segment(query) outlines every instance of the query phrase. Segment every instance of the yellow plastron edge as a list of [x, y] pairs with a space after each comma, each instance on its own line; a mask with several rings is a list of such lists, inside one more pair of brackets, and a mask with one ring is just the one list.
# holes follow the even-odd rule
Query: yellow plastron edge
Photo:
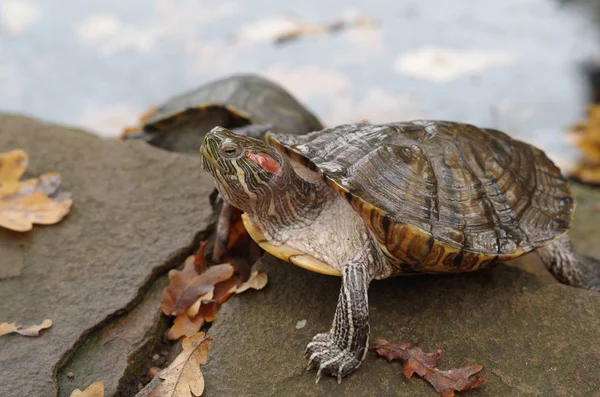
[[278, 258], [291, 263], [295, 265], [314, 272], [327, 275], [337, 276], [341, 276], [340, 272], [321, 261], [300, 251], [286, 245], [276, 246], [269, 243], [260, 228], [253, 224], [249, 217], [245, 213], [241, 215], [245, 228], [253, 240], [263, 249], [270, 254]]

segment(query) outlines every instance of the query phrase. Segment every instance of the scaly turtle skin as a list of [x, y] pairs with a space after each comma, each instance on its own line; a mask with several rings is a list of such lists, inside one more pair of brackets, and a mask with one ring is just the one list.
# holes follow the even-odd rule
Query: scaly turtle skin
[[[283, 88], [269, 80], [254, 74], [237, 74], [202, 85], [197, 89], [172, 98], [160, 107], [146, 119], [142, 132], [124, 135], [122, 139], [142, 139], [153, 145], [169, 151], [197, 155], [200, 146], [206, 134], [217, 125], [232, 129], [238, 134], [246, 135], [262, 139], [267, 131], [289, 134], [303, 134], [323, 128], [319, 120]], [[230, 217], [232, 209], [227, 202], [222, 204], [217, 224], [215, 244], [212, 257], [213, 261], [219, 261], [224, 252], [231, 225]]]
[[[216, 126], [221, 126], [231, 129], [240, 129], [253, 125], [269, 125], [271, 132], [289, 134], [301, 134], [318, 130], [323, 128], [319, 120], [283, 88], [269, 80], [254, 74], [235, 74], [203, 85], [195, 90], [173, 97], [155, 111], [144, 123], [142, 133], [125, 135], [123, 139], [144, 139], [150, 144], [171, 151], [196, 155], [206, 133]], [[245, 133], [261, 139], [265, 130], [260, 128], [255, 130], [251, 128]]]
[[331, 330], [315, 336], [307, 347], [309, 363], [318, 366], [317, 381], [323, 372], [342, 378], [361, 365], [367, 350], [369, 333], [367, 290], [371, 280], [406, 274], [464, 272], [481, 269], [535, 250], [545, 265], [559, 281], [577, 287], [600, 290], [600, 261], [574, 253], [567, 235], [574, 208], [574, 202], [567, 180], [541, 150], [511, 138], [499, 131], [479, 128], [471, 125], [444, 121], [416, 121], [378, 125], [343, 125], [303, 135], [266, 134], [266, 142], [238, 135], [218, 126], [207, 135], [201, 149], [204, 170], [211, 173], [224, 199], [245, 212], [245, 224], [250, 234], [267, 252], [295, 264], [321, 273], [342, 275], [342, 287]]

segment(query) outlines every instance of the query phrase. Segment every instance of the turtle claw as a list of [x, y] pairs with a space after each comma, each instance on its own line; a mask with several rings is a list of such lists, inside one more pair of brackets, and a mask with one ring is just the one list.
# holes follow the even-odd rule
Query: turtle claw
[[318, 383], [321, 378], [322, 374], [327, 373], [333, 376], [337, 377], [338, 384], [341, 384], [342, 378], [353, 372], [361, 363], [356, 357], [357, 355], [352, 351], [340, 349], [333, 339], [330, 333], [323, 333], [315, 336], [312, 341], [308, 345], [306, 350], [308, 359], [307, 371], [314, 367], [318, 368], [315, 382]]
[[319, 371], [318, 369], [315, 382], [317, 385], [319, 381], [320, 381], [322, 373], [322, 368], [319, 368]]

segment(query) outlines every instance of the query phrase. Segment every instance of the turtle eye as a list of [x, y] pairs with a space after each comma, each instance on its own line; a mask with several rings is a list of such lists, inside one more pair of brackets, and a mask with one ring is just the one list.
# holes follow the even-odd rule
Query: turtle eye
[[221, 145], [221, 146], [219, 150], [221, 155], [222, 156], [226, 158], [232, 159], [240, 157], [243, 153], [243, 148], [239, 145], [236, 144], [232, 142], [226, 142]]

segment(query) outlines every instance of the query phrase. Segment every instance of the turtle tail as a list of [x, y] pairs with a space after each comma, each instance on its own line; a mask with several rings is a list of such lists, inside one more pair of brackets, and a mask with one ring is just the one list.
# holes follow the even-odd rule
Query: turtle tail
[[574, 251], [572, 244], [567, 234], [565, 234], [550, 244], [539, 248], [536, 251], [545, 267], [549, 270], [558, 281], [564, 284], [571, 286], [600, 292], [600, 260], [595, 258], [579, 254]]

